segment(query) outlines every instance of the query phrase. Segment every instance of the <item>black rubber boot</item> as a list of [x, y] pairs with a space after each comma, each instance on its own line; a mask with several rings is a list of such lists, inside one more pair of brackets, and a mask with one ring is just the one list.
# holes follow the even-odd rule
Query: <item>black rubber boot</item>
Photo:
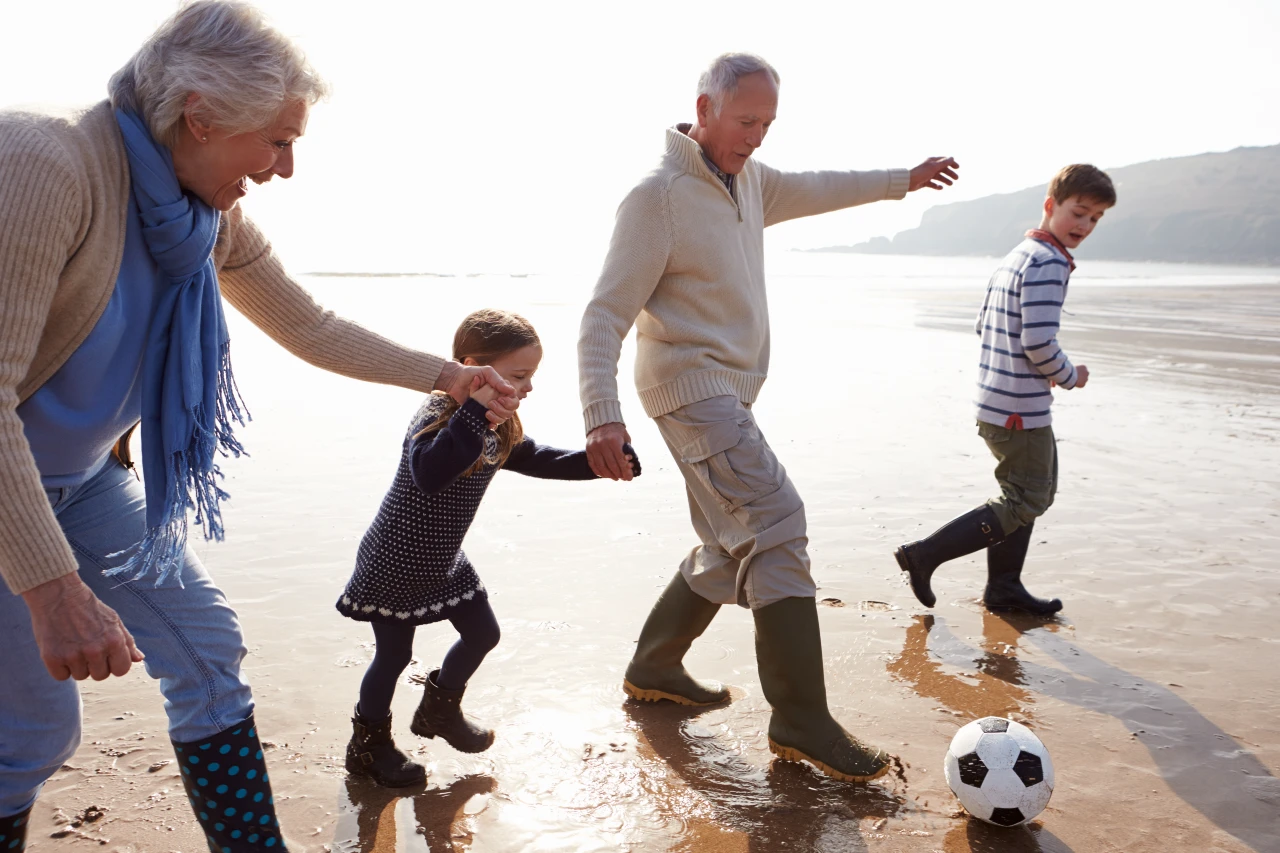
[[720, 682], [695, 680], [682, 665], [683, 658], [694, 641], [705, 631], [721, 606], [704, 598], [693, 591], [678, 571], [654, 605], [644, 625], [633, 656], [625, 673], [623, 687], [626, 694], [634, 699], [646, 701], [668, 700], [682, 705], [695, 706], [716, 704], [730, 699], [729, 690]]
[[239, 853], [243, 851], [286, 850], [274, 809], [274, 799], [254, 721], [252, 716], [245, 721], [206, 740], [184, 743], [173, 742], [186, 792], [213, 853]]
[[429, 674], [421, 702], [412, 720], [411, 731], [417, 735], [429, 738], [440, 737], [458, 751], [466, 753], [477, 753], [487, 750], [494, 741], [494, 731], [481, 726], [462, 712], [460, 704], [466, 689], [448, 690], [437, 685], [438, 669]]
[[919, 601], [927, 607], [933, 607], [937, 601], [930, 584], [932, 574], [941, 564], [997, 544], [1004, 538], [1001, 525], [993, 510], [986, 504], [950, 521], [927, 538], [900, 546], [894, 555], [903, 572], [907, 572], [912, 590]]
[[814, 597], [792, 597], [753, 611], [756, 629], [756, 652], [763, 693], [772, 708], [768, 737], [770, 750], [782, 760], [807, 761], [829, 776], [845, 781], [864, 782], [882, 776], [889, 768], [889, 756], [881, 750], [862, 744], [832, 717], [828, 708], [817, 610]]
[[1020, 578], [1034, 527], [1034, 521], [1016, 530], [1001, 542], [988, 548], [988, 580], [983, 599], [984, 605], [991, 610], [1018, 609], [1036, 616], [1051, 616], [1063, 608], [1062, 600], [1056, 598], [1049, 600], [1034, 597], [1023, 585]]
[[395, 745], [392, 734], [392, 718], [390, 714], [381, 722], [372, 723], [361, 716], [357, 705], [352, 717], [353, 733], [346, 750], [345, 767], [351, 775], [368, 777], [378, 785], [385, 787], [402, 787], [420, 784], [425, 781], [426, 773], [423, 766], [414, 762]]
[[0, 818], [0, 850], [4, 853], [22, 853], [25, 849], [25, 844], [31, 807], [26, 810], [12, 816]]

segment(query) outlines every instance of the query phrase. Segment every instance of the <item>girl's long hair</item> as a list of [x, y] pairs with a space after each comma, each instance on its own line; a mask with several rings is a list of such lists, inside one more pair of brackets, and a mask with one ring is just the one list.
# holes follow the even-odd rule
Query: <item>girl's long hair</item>
[[[455, 333], [452, 354], [454, 360], [462, 362], [469, 357], [481, 365], [487, 365], [505, 355], [529, 346], [540, 345], [540, 339], [531, 324], [524, 318], [511, 312], [494, 309], [483, 309], [466, 316]], [[497, 450], [491, 457], [486, 451], [462, 476], [470, 476], [488, 465], [502, 465], [524, 436], [520, 417], [516, 414], [496, 429]], [[413, 439], [436, 432], [446, 425], [460, 406], [450, 394], [436, 391], [447, 400], [446, 406], [433, 422], [414, 435]]]

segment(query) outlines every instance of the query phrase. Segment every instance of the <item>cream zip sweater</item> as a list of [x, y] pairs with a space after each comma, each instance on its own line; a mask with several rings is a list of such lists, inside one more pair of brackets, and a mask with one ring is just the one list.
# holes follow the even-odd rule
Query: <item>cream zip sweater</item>
[[[94, 328], [112, 293], [123, 254], [130, 170], [110, 104], [103, 102], [86, 110], [68, 113], [0, 112], [0, 576], [15, 594], [77, 570], [77, 562], [50, 507], [16, 408], [60, 368]], [[401, 346], [324, 310], [285, 270], [264, 236], [237, 207], [223, 217], [215, 254], [222, 294], [226, 300], [287, 350], [314, 365], [353, 378], [431, 392], [445, 360]]]
[[677, 127], [666, 131], [666, 151], [659, 165], [633, 188], [621, 203], [603, 269], [582, 321], [579, 344], [580, 393], [587, 433], [608, 422], [624, 423], [616, 379], [621, 344], [633, 324], [637, 330], [636, 386], [647, 416], [656, 417], [713, 396], [734, 395], [747, 404], [754, 402], [766, 377], [771, 353], [763, 258], [763, 228], [784, 221], [906, 195], [909, 183], [909, 170], [786, 173], [750, 159], [735, 180], [732, 195], [705, 164], [699, 145]]

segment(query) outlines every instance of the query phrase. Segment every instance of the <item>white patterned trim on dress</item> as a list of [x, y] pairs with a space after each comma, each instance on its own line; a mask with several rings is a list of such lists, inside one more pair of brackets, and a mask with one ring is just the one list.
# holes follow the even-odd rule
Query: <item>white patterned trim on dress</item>
[[372, 604], [362, 606], [344, 594], [341, 600], [344, 605], [357, 612], [370, 613], [376, 611], [383, 616], [394, 616], [399, 619], [406, 620], [412, 617], [422, 618], [429, 610], [435, 613], [441, 612], [446, 606], [455, 607], [463, 601], [470, 601], [474, 599], [476, 593], [484, 589], [484, 584], [480, 583], [476, 588], [469, 590], [458, 597], [453, 597], [444, 602], [433, 603], [429, 607], [419, 608], [411, 612], [407, 611], [398, 611], [394, 612], [387, 608]]

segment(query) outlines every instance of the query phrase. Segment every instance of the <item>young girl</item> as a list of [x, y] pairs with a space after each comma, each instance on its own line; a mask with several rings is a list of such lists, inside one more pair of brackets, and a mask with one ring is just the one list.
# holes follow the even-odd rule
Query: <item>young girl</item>
[[[460, 635], [438, 668], [429, 674], [422, 699], [411, 724], [412, 733], [432, 739], [438, 735], [460, 752], [480, 752], [492, 745], [494, 733], [463, 714], [459, 706], [468, 681], [501, 636], [485, 587], [460, 547], [491, 479], [500, 467], [543, 479], [594, 480], [584, 451], [568, 451], [538, 445], [525, 435], [518, 415], [491, 431], [486, 420], [486, 405], [497, 393], [483, 385], [460, 407], [448, 394], [429, 395], [409, 425], [397, 473], [376, 517], [359, 546], [355, 571], [336, 607], [343, 615], [372, 624], [377, 649], [362, 683], [346, 757], [346, 770], [386, 786], [413, 785], [425, 780], [425, 770], [397, 748], [392, 738], [390, 706], [398, 678], [410, 662], [416, 626], [448, 619]], [[484, 309], [467, 316], [455, 334], [452, 357], [466, 365], [490, 365], [514, 387], [520, 400], [529, 394], [542, 356], [539, 338], [527, 320], [508, 312]], [[641, 466], [629, 446], [625, 449], [636, 476]]]

